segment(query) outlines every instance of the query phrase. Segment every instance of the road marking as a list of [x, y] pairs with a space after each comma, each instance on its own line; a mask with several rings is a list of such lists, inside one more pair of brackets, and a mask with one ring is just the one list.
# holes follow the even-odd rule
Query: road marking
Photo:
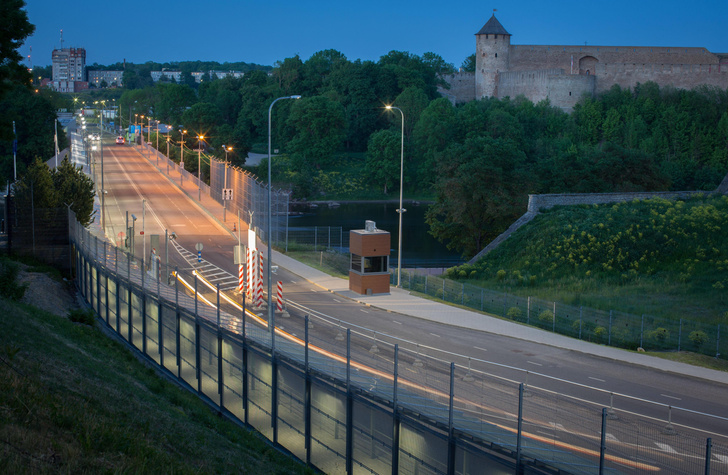
[[551, 438], [555, 438], [557, 439], [561, 437], [555, 435], [555, 434], [538, 430], [537, 433], [540, 433], [546, 435]]
[[361, 311], [365, 313], [369, 313], [369, 311], [362, 309], [358, 309]]
[[550, 422], [549, 423], [553, 428], [558, 430], [565, 431], [565, 429], [563, 425], [558, 423]]
[[594, 377], [589, 377], [589, 379], [601, 382], [605, 382], [605, 380]]
[[472, 348], [477, 349], [483, 351], [488, 351], [487, 349], [475, 346]]
[[668, 453], [672, 453], [676, 454], [679, 453], [670, 446], [669, 445], [657, 442], [654, 442], [660, 449], [661, 450]]
[[668, 395], [665, 394], [661, 394], [661, 396], [671, 399], [678, 400], [678, 401], [682, 400], [681, 398]]
[[391, 321], [394, 323], [400, 325], [402, 325], [402, 323], [394, 320]]
[[527, 361], [528, 363], [539, 366], [543, 366], [544, 365], [536, 362], [531, 361]]
[[713, 454], [713, 458], [714, 457], [719, 461], [724, 464], [728, 464], [728, 456], [723, 455]]
[[615, 442], [619, 442], [619, 441], [614, 435], [610, 433], [606, 433], [605, 438], [610, 441]]
[[434, 333], [430, 333], [430, 335], [440, 338], [440, 335]]
[[335, 298], [333, 299], [332, 300], [338, 303], [341, 303], [342, 301]]

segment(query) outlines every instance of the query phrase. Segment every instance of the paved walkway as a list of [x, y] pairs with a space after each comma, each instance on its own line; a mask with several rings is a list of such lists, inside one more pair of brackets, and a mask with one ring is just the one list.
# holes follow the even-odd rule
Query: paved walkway
[[[415, 296], [408, 291], [392, 287], [390, 294], [370, 296], [360, 295], [349, 290], [348, 280], [331, 276], [273, 250], [273, 263], [280, 266], [326, 290], [369, 306], [422, 319], [534, 342], [655, 369], [728, 384], [728, 373], [690, 365], [617, 348], [591, 343], [494, 317], [482, 313], [448, 305]], [[230, 231], [232, 236], [237, 240], [237, 235], [232, 235], [233, 222], [237, 222], [237, 217], [227, 212], [227, 221], [223, 223], [223, 207], [209, 196], [203, 193], [199, 203], [202, 209]], [[198, 195], [197, 187], [189, 180], [184, 180], [183, 191], [196, 202]], [[169, 178], [180, 186], [179, 174], [172, 171]], [[160, 167], [162, 171], [166, 173], [166, 167]], [[150, 162], [157, 165], [153, 157]]]

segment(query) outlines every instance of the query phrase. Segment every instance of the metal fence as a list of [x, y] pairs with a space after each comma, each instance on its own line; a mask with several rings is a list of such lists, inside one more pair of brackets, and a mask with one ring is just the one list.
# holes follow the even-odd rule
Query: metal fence
[[[311, 313], [303, 318], [276, 316], [297, 331], [270, 333], [258, 312], [245, 314], [235, 300], [200, 278], [194, 268], [170, 270], [164, 262], [146, 263], [92, 235], [73, 220], [70, 229], [75, 280], [82, 294], [106, 325], [144, 357], [223, 413], [256, 430], [303, 461], [327, 473], [475, 474], [488, 473], [611, 473], [661, 470], [672, 473], [728, 473], [728, 447], [690, 434], [674, 421], [706, 416], [684, 411], [674, 417], [669, 406], [653, 406], [666, 417], [646, 418], [618, 409], [625, 398], [596, 390], [592, 398], [575, 398], [530, 385], [518, 380], [522, 373], [510, 378], [471, 368], [470, 359], [459, 364], [448, 361], [452, 355], [401, 340], [397, 341], [369, 329], [345, 324]], [[602, 398], [604, 403], [586, 402]]]
[[[533, 297], [524, 297], [486, 289], [435, 276], [403, 271], [401, 281], [402, 287], [450, 302], [568, 336], [596, 343], [634, 350], [639, 348], [656, 351], [687, 350], [719, 358], [728, 358], [728, 338], [721, 339], [721, 330], [726, 331], [725, 326], [707, 324], [687, 319], [674, 320], [646, 315], [637, 315], [616, 311], [607, 311], [543, 300]], [[392, 274], [391, 283], [396, 285], [396, 274]]]

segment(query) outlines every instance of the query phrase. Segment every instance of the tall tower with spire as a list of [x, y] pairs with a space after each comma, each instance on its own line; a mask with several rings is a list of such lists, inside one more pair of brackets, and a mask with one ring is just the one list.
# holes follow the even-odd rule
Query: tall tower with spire
[[508, 71], [509, 67], [510, 42], [511, 36], [493, 14], [492, 16], [476, 35], [476, 52], [475, 93], [476, 100], [485, 97], [497, 96], [498, 80], [498, 73]]

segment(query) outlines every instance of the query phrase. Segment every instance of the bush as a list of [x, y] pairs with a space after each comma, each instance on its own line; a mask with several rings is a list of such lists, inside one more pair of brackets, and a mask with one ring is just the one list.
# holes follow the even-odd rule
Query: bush
[[594, 329], [593, 333], [595, 341], [601, 342], [605, 340], [608, 336], [608, 332], [606, 328], [602, 326], [598, 326]]
[[554, 315], [552, 311], [548, 310], [543, 310], [538, 316], [538, 320], [543, 323], [546, 324], [553, 324], [554, 320]]
[[662, 343], [666, 342], [669, 338], [670, 334], [668, 330], [662, 327], [659, 327], [647, 333], [647, 337], [655, 342]]
[[19, 284], [18, 279], [20, 268], [17, 263], [6, 258], [2, 258], [0, 261], [0, 296], [13, 300], [18, 301], [24, 296], [25, 291], [27, 288], [27, 284]]
[[94, 326], [96, 321], [95, 315], [93, 310], [87, 309], [74, 309], [69, 312], [68, 317], [72, 322], [80, 323], [85, 325]]
[[520, 321], [522, 317], [523, 313], [521, 309], [518, 307], [512, 307], [508, 309], [506, 316], [511, 319]]
[[700, 349], [701, 346], [707, 341], [708, 337], [707, 333], [700, 330], [690, 332], [688, 339], [692, 342], [696, 349]]

